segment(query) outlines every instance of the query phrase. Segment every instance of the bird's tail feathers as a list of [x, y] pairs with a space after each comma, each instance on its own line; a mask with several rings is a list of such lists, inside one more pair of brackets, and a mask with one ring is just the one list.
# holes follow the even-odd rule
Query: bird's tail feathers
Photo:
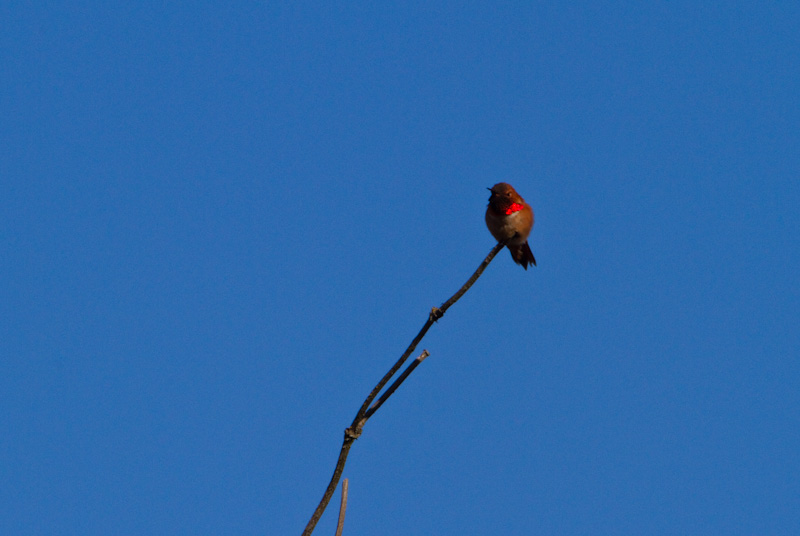
[[527, 241], [524, 244], [516, 246], [509, 245], [508, 248], [514, 261], [526, 270], [529, 264], [536, 266], [536, 261]]

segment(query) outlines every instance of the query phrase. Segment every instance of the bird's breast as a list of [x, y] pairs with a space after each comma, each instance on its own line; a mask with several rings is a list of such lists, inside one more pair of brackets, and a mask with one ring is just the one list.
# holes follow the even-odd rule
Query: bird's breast
[[520, 245], [525, 243], [530, 232], [532, 224], [532, 219], [529, 210], [522, 210], [514, 212], [508, 215], [502, 214], [498, 214], [489, 208], [486, 213], [486, 220], [487, 226], [494, 237], [499, 241], [514, 239], [509, 242], [510, 245]]

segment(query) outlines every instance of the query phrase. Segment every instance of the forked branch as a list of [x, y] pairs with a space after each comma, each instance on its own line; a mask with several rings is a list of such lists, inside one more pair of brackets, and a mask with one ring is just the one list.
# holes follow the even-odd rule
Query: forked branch
[[484, 260], [468, 280], [458, 291], [439, 307], [433, 307], [425, 323], [422, 328], [399, 359], [371, 391], [358, 411], [352, 423], [344, 432], [344, 438], [339, 457], [331, 480], [319, 504], [303, 532], [303, 536], [310, 536], [332, 497], [343, 471], [349, 451], [353, 443], [361, 434], [366, 421], [372, 416], [429, 353], [425, 350], [398, 378], [379, 400], [372, 405], [377, 396], [402, 366], [428, 331], [431, 326], [443, 316], [448, 309], [466, 293], [501, 249], [505, 246], [504, 242], [497, 243]]

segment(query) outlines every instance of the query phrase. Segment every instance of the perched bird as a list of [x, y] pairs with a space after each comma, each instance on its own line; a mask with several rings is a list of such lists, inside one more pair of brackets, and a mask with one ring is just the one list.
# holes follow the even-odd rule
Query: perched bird
[[534, 215], [531, 207], [514, 189], [509, 183], [499, 183], [489, 188], [491, 192], [485, 218], [488, 229], [498, 242], [507, 241], [507, 246], [515, 262], [527, 270], [529, 264], [536, 266], [536, 261], [527, 241], [534, 223]]

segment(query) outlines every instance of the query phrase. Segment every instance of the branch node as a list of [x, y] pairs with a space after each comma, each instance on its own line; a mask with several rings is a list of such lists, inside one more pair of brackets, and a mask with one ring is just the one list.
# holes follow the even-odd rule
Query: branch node
[[429, 321], [431, 322], [435, 322], [443, 316], [443, 311], [437, 307], [433, 307], [429, 315]]
[[356, 427], [350, 427], [344, 430], [345, 439], [354, 440], [358, 439], [362, 433], [362, 429], [360, 425]]

